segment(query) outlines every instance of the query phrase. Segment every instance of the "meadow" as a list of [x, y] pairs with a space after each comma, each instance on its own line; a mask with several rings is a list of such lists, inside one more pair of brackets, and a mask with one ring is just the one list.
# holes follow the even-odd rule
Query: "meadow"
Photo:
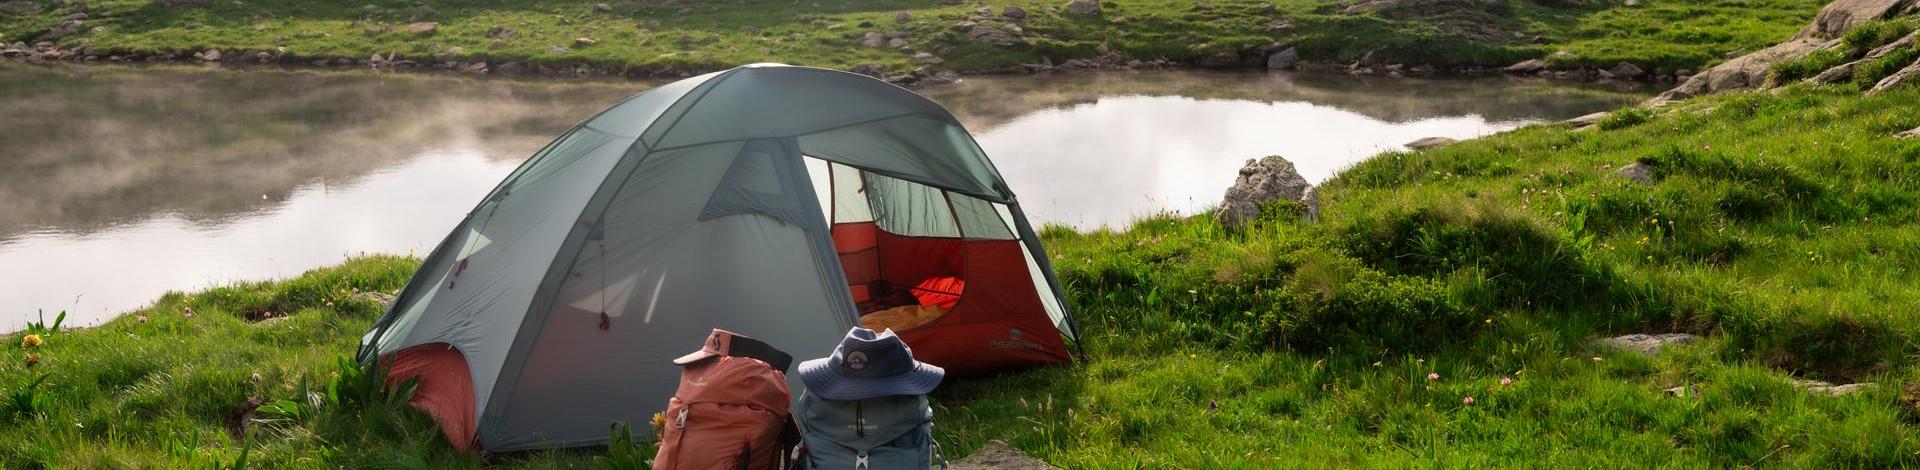
[[[1276, 204], [1252, 227], [1224, 228], [1207, 215], [1144, 215], [1129, 228], [1082, 231], [1052, 226], [1041, 233], [1079, 316], [1087, 359], [1076, 364], [952, 381], [935, 393], [938, 436], [955, 456], [998, 438], [1063, 468], [1269, 468], [1275, 466], [1648, 466], [1875, 467], [1920, 465], [1920, 345], [1920, 140], [1892, 136], [1920, 125], [1920, 90], [1863, 95], [1846, 84], [1705, 97], [1654, 109], [1626, 109], [1593, 130], [1541, 125], [1419, 152], [1386, 153], [1342, 173], [1321, 187], [1322, 210], [1314, 221], [1297, 205]], [[0, 467], [438, 467], [458, 466], [638, 468], [648, 445], [482, 456], [454, 453], [426, 418], [404, 406], [405, 391], [376, 391], [377, 372], [346, 361], [380, 306], [362, 293], [396, 291], [416, 267], [415, 259], [375, 255], [283, 280], [172, 294], [97, 328], [54, 330], [51, 324], [0, 338]], [[1594, 345], [1593, 339], [1621, 333], [1695, 333], [1705, 339], [1650, 357]], [[1841, 397], [1800, 390], [1793, 378], [1875, 385]], [[1633, 163], [1651, 167], [1651, 184], [1612, 176]]]

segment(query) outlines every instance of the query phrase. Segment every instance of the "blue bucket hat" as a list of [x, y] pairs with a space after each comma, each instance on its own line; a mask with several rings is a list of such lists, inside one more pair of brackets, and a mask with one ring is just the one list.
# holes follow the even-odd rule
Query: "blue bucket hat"
[[910, 348], [889, 329], [879, 334], [865, 328], [854, 327], [829, 357], [810, 360], [800, 363], [797, 370], [809, 393], [830, 400], [858, 400], [884, 396], [903, 395], [923, 395], [937, 387], [944, 375], [944, 369], [913, 360]]

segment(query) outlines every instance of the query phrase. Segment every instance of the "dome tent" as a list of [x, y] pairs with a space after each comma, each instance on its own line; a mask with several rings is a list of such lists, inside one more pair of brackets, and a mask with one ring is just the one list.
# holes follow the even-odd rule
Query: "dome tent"
[[917, 94], [869, 77], [825, 69], [757, 64], [685, 79], [636, 95], [573, 128], [510, 173], [433, 251], [387, 312], [362, 339], [361, 359], [381, 359], [395, 377], [420, 377], [413, 403], [433, 416], [453, 444], [499, 451], [604, 444], [612, 422], [643, 422], [664, 407], [678, 380], [672, 359], [694, 347], [715, 327], [754, 337], [801, 358], [826, 356], [865, 311], [887, 306], [886, 299], [944, 296], [939, 316], [899, 332], [921, 359], [961, 375], [1070, 360], [1065, 341], [1077, 333], [1047, 258], [1016, 200], [980, 148], [949, 112]]

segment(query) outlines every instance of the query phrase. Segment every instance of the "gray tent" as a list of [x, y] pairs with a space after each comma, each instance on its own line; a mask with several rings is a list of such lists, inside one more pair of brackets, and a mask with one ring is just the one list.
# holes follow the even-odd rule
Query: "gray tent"
[[896, 327], [921, 358], [963, 375], [1069, 360], [1065, 343], [1075, 332], [1047, 258], [1014, 197], [979, 147], [950, 113], [921, 96], [870, 77], [830, 70], [762, 63], [689, 78], [636, 95], [573, 128], [524, 163], [491, 192], [439, 246], [363, 341], [362, 359], [378, 354], [396, 376], [421, 378], [413, 403], [439, 420], [448, 438], [461, 449], [476, 444], [493, 451], [603, 444], [612, 422], [643, 423], [664, 407], [679, 378], [671, 359], [699, 347], [709, 329], [722, 328], [761, 339], [802, 359], [827, 355], [845, 331], [884, 312], [922, 315]]

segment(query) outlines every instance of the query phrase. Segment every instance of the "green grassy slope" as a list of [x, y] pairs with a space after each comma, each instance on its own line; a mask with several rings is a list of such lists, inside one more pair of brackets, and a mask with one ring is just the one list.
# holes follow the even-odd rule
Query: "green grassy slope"
[[[1046, 230], [1043, 235], [1083, 324], [1089, 363], [952, 381], [936, 393], [939, 437], [959, 455], [1000, 438], [1066, 468], [1265, 468], [1280, 464], [1834, 467], [1920, 465], [1920, 371], [1906, 361], [1920, 350], [1920, 275], [1920, 140], [1895, 140], [1890, 134], [1920, 125], [1920, 90], [1862, 96], [1844, 89], [1794, 89], [1703, 98], [1613, 121], [1605, 131], [1536, 126], [1419, 153], [1389, 153], [1359, 165], [1325, 184], [1320, 222], [1277, 216], [1249, 229], [1226, 230], [1205, 217], [1154, 217], [1123, 231]], [[244, 447], [257, 465], [354, 466], [391, 462], [417, 467], [480, 464], [447, 449], [424, 418], [392, 404], [271, 414], [244, 443], [227, 425], [234, 407], [253, 397], [270, 404], [320, 394], [377, 310], [352, 292], [396, 290], [415, 264], [412, 260], [375, 256], [277, 283], [248, 284], [159, 299], [155, 306], [96, 328], [47, 334], [45, 345], [26, 349], [18, 332], [0, 343], [0, 466], [134, 467], [234, 461]], [[1631, 332], [1691, 332], [1707, 339], [1653, 358], [1595, 348], [1590, 338]], [[537, 467], [593, 464], [601, 450], [495, 456], [493, 464]], [[1863, 392], [1834, 397], [1794, 389], [1787, 377], [1879, 384]], [[1652, 165], [1656, 183], [1643, 186], [1608, 176], [1614, 168], [1637, 162]], [[37, 401], [17, 398], [37, 374], [49, 374]], [[242, 318], [268, 310], [283, 318], [251, 323]], [[1675, 386], [1698, 391], [1680, 398], [1663, 391]]]
[[[1185, 63], [1224, 58], [1258, 64], [1271, 45], [1296, 44], [1307, 61], [1348, 63], [1378, 49], [1381, 58], [1412, 64], [1501, 66], [1562, 51], [1552, 62], [1566, 66], [1608, 66], [1624, 60], [1653, 69], [1701, 68], [1737, 52], [1757, 49], [1790, 36], [1820, 8], [1822, 0], [1717, 0], [1619, 5], [1568, 6], [1543, 0], [1494, 1], [1483, 7], [1440, 6], [1357, 14], [1343, 13], [1348, 1], [1312, 0], [1187, 2], [1166, 0], [1108, 1], [1100, 18], [1063, 16], [1054, 11], [1064, 2], [1024, 0], [949, 5], [936, 0], [846, 0], [804, 3], [758, 0], [723, 2], [608, 1], [609, 11], [596, 10], [594, 2], [467, 0], [312, 2], [293, 0], [214, 1], [204, 8], [173, 8], [153, 0], [96, 0], [78, 32], [57, 42], [67, 48], [83, 45], [98, 53], [189, 54], [215, 47], [232, 52], [285, 49], [296, 58], [337, 57], [365, 59], [379, 52], [417, 60], [516, 61], [550, 65], [593, 64], [618, 70], [681, 73], [766, 61], [844, 68], [872, 62], [898, 72], [912, 68], [906, 59], [915, 51], [942, 51], [947, 61], [936, 67], [970, 71], [1097, 56], [1103, 48], [1137, 59], [1163, 58]], [[50, 8], [48, 0], [25, 0], [43, 7], [37, 15], [0, 15], [0, 41], [31, 41], [75, 11], [73, 7]], [[1025, 41], [1011, 46], [992, 46], [975, 39], [956, 26], [964, 21], [1023, 27]], [[866, 32], [907, 32], [905, 49], [863, 47], [861, 41]], [[998, 15], [1006, 5], [1025, 7], [1028, 18], [1013, 22]], [[437, 34], [412, 34], [405, 26], [413, 22], [438, 22]], [[488, 33], [497, 27], [515, 30], [511, 37]], [[909, 13], [909, 22], [895, 21], [900, 12]]]

